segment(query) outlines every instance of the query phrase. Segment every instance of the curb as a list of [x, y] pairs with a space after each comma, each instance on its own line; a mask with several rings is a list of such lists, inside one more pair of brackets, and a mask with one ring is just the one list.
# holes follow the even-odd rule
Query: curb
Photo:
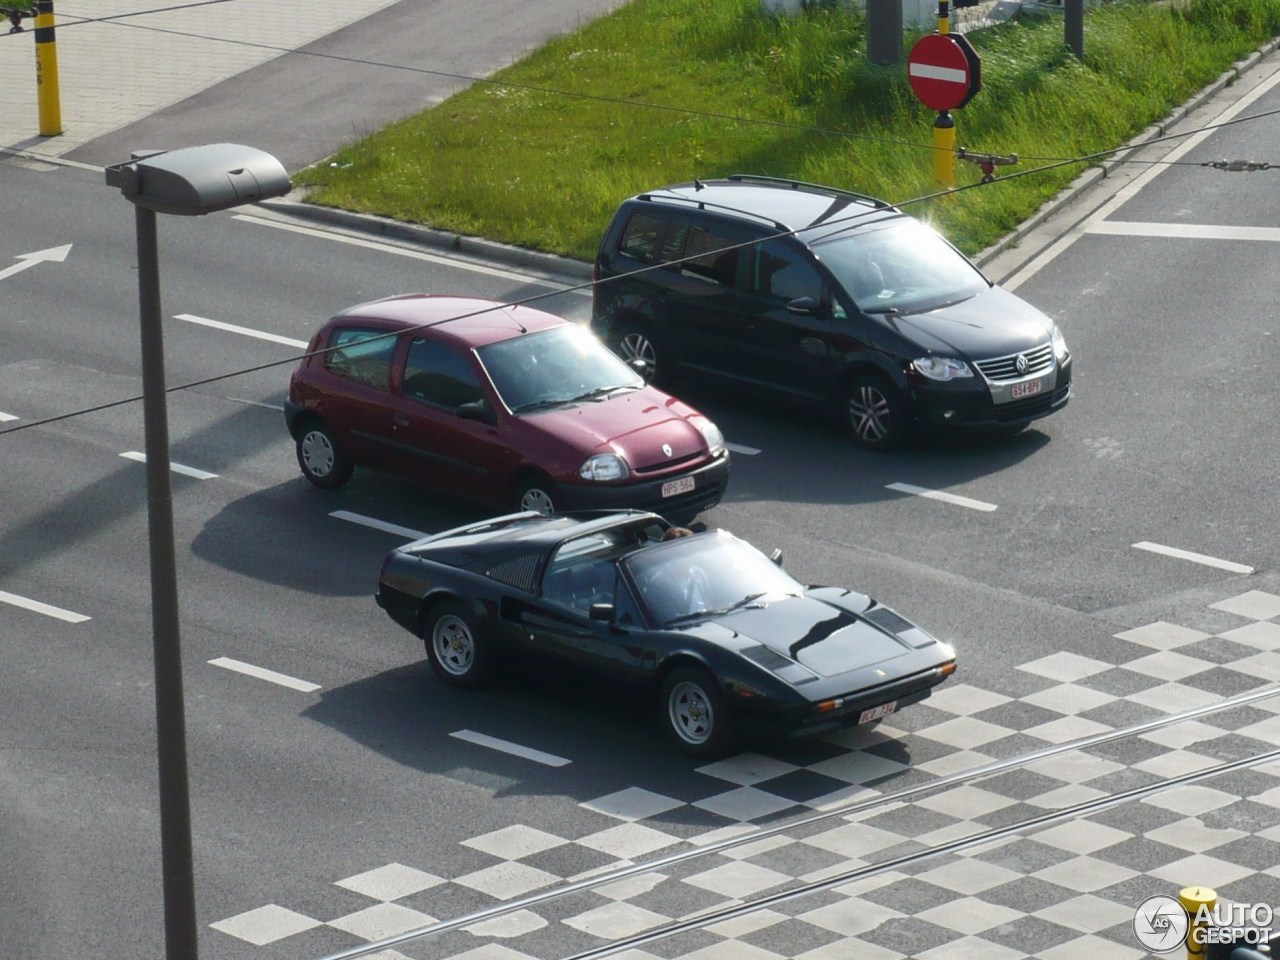
[[1086, 171], [1007, 235], [972, 258], [981, 267], [1016, 244], [1030, 232], [1067, 207], [1098, 182], [1124, 163], [1129, 153], [1167, 135], [1172, 127], [1186, 118], [1189, 114], [1228, 86], [1238, 81], [1244, 73], [1256, 66], [1266, 57], [1280, 48], [1280, 38], [1274, 38], [1243, 60], [1238, 61], [1218, 78], [1170, 114], [1163, 120], [1148, 127], [1111, 158]]

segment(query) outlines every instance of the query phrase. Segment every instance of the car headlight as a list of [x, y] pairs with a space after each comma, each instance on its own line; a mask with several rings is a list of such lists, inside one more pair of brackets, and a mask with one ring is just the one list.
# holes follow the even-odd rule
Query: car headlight
[[1052, 331], [1052, 344], [1054, 353], [1059, 365], [1064, 363], [1070, 358], [1070, 353], [1063, 336], [1058, 327], [1054, 325]]
[[623, 479], [629, 476], [629, 469], [624, 459], [616, 454], [607, 453], [594, 455], [584, 462], [579, 472], [581, 478], [593, 481], [610, 481]]
[[935, 356], [928, 356], [913, 360], [913, 367], [922, 375], [932, 380], [945, 382], [956, 379], [972, 377], [973, 373], [968, 364], [963, 361], [954, 358]]
[[720, 454], [725, 448], [725, 440], [723, 434], [715, 423], [709, 420], [699, 420], [695, 422], [705, 441], [711, 455], [715, 456]]

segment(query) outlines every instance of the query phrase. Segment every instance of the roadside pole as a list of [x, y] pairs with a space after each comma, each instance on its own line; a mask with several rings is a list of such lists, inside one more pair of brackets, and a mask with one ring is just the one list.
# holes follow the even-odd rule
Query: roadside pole
[[44, 136], [54, 136], [63, 133], [60, 110], [60, 99], [54, 21], [53, 0], [37, 0], [35, 24], [35, 39], [39, 125], [39, 135]]

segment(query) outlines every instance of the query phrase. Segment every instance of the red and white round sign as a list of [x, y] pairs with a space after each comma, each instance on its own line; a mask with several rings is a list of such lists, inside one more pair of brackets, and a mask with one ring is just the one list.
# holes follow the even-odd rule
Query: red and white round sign
[[981, 89], [981, 60], [976, 51], [963, 35], [937, 33], [924, 36], [914, 45], [908, 57], [908, 77], [911, 88], [924, 105], [934, 110], [945, 111], [962, 107]]

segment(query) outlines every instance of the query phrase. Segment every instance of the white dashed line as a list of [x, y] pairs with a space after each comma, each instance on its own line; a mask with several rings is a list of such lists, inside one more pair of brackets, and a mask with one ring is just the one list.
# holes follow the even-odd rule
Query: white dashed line
[[902, 483], [891, 483], [885, 487], [899, 492], [941, 501], [979, 511], [989, 512], [997, 510], [997, 505], [961, 496]]
[[71, 623], [79, 623], [87, 621], [92, 618], [10, 593], [0, 591], [0, 601], [15, 606]]
[[734, 453], [748, 456], [752, 456], [760, 454], [762, 450], [755, 448], [726, 442], [725, 447], [729, 450]]
[[[204, 480], [217, 478], [217, 474], [204, 471], [192, 467], [170, 462], [170, 468], [172, 472], [195, 478]], [[146, 454], [134, 451], [130, 451], [119, 454], [122, 458], [146, 464]]]
[[18, 418], [17, 416], [8, 414], [6, 413], [0, 412], [0, 422], [7, 422], [17, 420]]
[[1242, 574], [1251, 574], [1255, 571], [1253, 567], [1218, 558], [1150, 542], [1145, 541], [1133, 544], [1134, 548], [1176, 558], [1182, 559], [1231, 572]]
[[313, 692], [320, 689], [319, 685], [291, 677], [280, 673], [232, 659], [223, 657], [208, 661], [209, 664], [217, 666], [258, 679], [263, 680], [305, 693]]
[[176, 319], [221, 330], [302, 349], [308, 347], [308, 341], [289, 338], [223, 322], [188, 314], [174, 315]]
[[1086, 232], [1097, 235], [1132, 236], [1195, 239], [1215, 239], [1280, 242], [1280, 228], [1211, 225], [1199, 224], [1117, 221], [1103, 221], [1088, 225]]
[[396, 534], [411, 540], [418, 540], [430, 535], [425, 533], [347, 511], [335, 511], [330, 513], [330, 517], [354, 523], [384, 532]]
[[559, 767], [571, 764], [570, 760], [510, 742], [467, 730], [461, 730], [450, 733], [452, 737], [549, 766]]

